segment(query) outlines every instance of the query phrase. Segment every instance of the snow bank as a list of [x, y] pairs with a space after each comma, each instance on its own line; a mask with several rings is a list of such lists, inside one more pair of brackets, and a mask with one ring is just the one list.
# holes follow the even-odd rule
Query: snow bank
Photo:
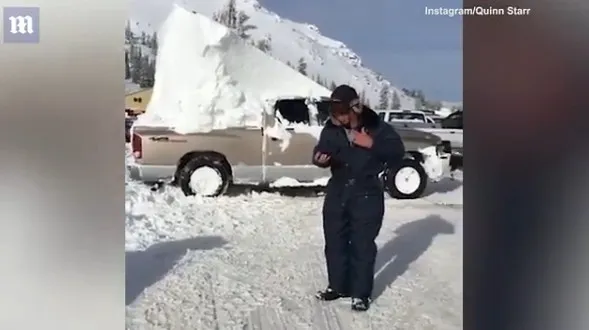
[[445, 107], [443, 107], [436, 111], [435, 110], [435, 114], [441, 117], [446, 117], [453, 113], [454, 111], [452, 109]]
[[159, 31], [159, 48], [156, 63], [155, 83], [151, 100], [144, 115], [139, 117], [135, 124], [145, 126], [164, 126], [169, 127], [182, 134], [186, 134], [240, 126], [259, 126], [265, 103], [263, 100], [278, 98], [285, 95], [294, 95], [316, 97], [329, 96], [329, 90], [247, 43], [226, 27], [200, 14], [191, 12], [175, 4], [173, 9]]

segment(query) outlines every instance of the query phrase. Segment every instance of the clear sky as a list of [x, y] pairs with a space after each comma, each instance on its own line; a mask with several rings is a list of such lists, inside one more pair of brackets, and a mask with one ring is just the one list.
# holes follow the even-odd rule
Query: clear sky
[[450, 101], [462, 101], [462, 17], [425, 16], [425, 7], [462, 8], [462, 0], [295, 0], [258, 0], [266, 7], [284, 17], [296, 21], [307, 22], [317, 25], [324, 35], [345, 43], [361, 57], [365, 66], [381, 73], [397, 87], [423, 90], [428, 99]]

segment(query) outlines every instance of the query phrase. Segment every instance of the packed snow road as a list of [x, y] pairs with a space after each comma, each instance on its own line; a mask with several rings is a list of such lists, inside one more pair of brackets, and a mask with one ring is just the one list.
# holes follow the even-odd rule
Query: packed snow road
[[412, 201], [387, 200], [387, 211], [381, 233], [378, 239], [379, 251], [375, 284], [375, 302], [367, 313], [351, 313], [348, 300], [321, 304], [312, 295], [326, 286], [321, 215], [322, 197], [292, 197], [269, 193], [252, 193], [214, 198], [188, 198], [172, 186], [155, 193], [141, 183], [126, 182], [126, 270], [127, 328], [132, 329], [289, 329], [437, 329], [462, 329], [462, 189], [459, 181], [449, 181], [432, 186], [426, 197]]

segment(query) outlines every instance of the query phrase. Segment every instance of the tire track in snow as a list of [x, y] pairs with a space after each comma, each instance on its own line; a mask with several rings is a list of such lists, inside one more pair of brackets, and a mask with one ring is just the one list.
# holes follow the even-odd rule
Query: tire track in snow
[[[213, 267], [219, 271], [218, 277], [223, 279], [223, 281], [218, 280], [214, 281], [220, 288], [233, 288], [226, 291], [224, 296], [213, 295], [215, 302], [218, 300], [221, 305], [223, 305], [221, 309], [231, 307], [224, 303], [231, 291], [235, 291], [237, 287], [247, 288], [248, 292], [256, 292], [262, 296], [258, 297], [250, 297], [250, 299], [245, 299], [244, 303], [251, 306], [248, 311], [244, 311], [241, 321], [235, 320], [242, 325], [242, 329], [271, 330], [280, 330], [301, 329], [301, 323], [306, 324], [305, 320], [298, 315], [303, 308], [291, 300], [284, 298], [289, 296], [288, 290], [283, 290], [284, 287], [276, 287], [270, 290], [259, 282], [260, 274], [256, 274], [252, 276], [244, 276], [244, 270], [234, 264], [214, 263], [208, 265]], [[217, 316], [222, 320], [226, 319], [223, 311]], [[271, 300], [258, 298], [272, 296]], [[271, 274], [265, 274], [267, 277]], [[222, 325], [220, 328], [225, 329]]]
[[327, 275], [322, 266], [323, 262], [319, 252], [312, 252], [312, 256], [306, 266], [306, 272], [311, 280], [312, 286], [309, 293], [312, 309], [313, 310], [311, 324], [313, 325], [312, 329], [321, 330], [353, 330], [349, 327], [351, 319], [342, 319], [341, 314], [332, 306], [338, 303], [337, 301], [331, 302], [324, 302], [320, 301], [314, 297], [315, 291], [324, 289], [325, 285], [321, 279], [327, 279]]
[[243, 330], [289, 330], [298, 328], [298, 324], [283, 312], [271, 307], [262, 306], [250, 312], [247, 323]]
[[220, 327], [218, 315], [217, 309], [218, 311], [215, 295], [213, 280], [212, 276], [210, 273], [206, 273], [204, 277], [205, 277], [206, 280], [209, 287], [209, 290], [212, 308], [212, 316], [214, 324], [214, 329], [216, 330], [220, 330]]

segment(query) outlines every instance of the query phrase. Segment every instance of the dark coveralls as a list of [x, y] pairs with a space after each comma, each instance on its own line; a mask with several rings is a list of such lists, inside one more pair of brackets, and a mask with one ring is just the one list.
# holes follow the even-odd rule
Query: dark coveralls
[[375, 240], [379, 233], [384, 215], [384, 188], [378, 176], [384, 169], [386, 163], [393, 167], [403, 159], [405, 149], [400, 137], [393, 127], [385, 122], [371, 109], [365, 107], [360, 116], [361, 127], [363, 127], [373, 139], [373, 146], [369, 149], [354, 145], [350, 142], [344, 129], [328, 121], [321, 133], [319, 141], [314, 149], [313, 156], [318, 152], [329, 154], [331, 158], [327, 165], [314, 164], [321, 167], [330, 167], [332, 176], [328, 184], [323, 207], [323, 222], [328, 278], [331, 289], [343, 294], [349, 294], [353, 297], [362, 298], [370, 297], [373, 289], [375, 261], [377, 252]]

